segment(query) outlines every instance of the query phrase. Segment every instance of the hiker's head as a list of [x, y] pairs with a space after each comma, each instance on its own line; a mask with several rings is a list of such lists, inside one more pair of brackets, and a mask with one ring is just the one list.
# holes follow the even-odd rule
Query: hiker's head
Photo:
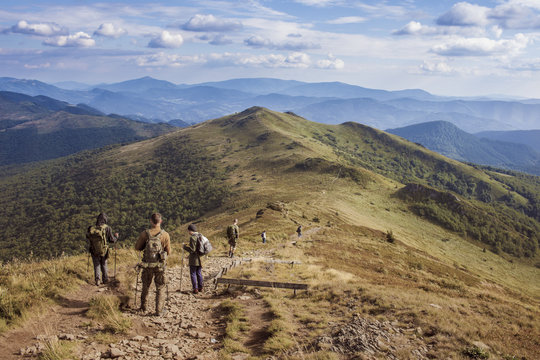
[[97, 216], [96, 225], [96, 226], [100, 226], [104, 224], [107, 224], [107, 219], [108, 221], [106, 214], [102, 212]]
[[162, 220], [161, 214], [157, 213], [155, 213], [151, 215], [151, 221], [152, 225], [156, 226], [160, 224], [161, 224]]
[[197, 228], [195, 224], [190, 224], [188, 227], [188, 232], [189, 230], [190, 234], [197, 232]]
[[238, 219], [234, 219], [234, 220], [233, 224], [236, 225], [237, 225], [238, 221]]

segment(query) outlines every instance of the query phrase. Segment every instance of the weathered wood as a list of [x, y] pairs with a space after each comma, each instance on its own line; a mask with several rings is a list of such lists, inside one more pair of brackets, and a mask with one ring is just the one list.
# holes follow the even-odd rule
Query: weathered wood
[[252, 280], [240, 279], [224, 278], [222, 277], [217, 279], [216, 285], [221, 283], [222, 284], [244, 285], [249, 286], [255, 286], [277, 288], [282, 288], [298, 290], [308, 290], [308, 284], [294, 283], [290, 283], [278, 282], [266, 281]]

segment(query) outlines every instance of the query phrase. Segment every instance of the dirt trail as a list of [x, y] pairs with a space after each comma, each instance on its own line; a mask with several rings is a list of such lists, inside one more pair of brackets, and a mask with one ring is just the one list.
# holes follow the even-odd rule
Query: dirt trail
[[[77, 291], [67, 295], [43, 314], [27, 321], [23, 326], [5, 333], [0, 339], [0, 359], [36, 358], [48, 340], [57, 338], [76, 343], [75, 352], [79, 358], [90, 360], [113, 357], [123, 359], [218, 359], [225, 327], [218, 305], [224, 300], [224, 296], [215, 291], [211, 281], [223, 267], [230, 265], [234, 259], [223, 257], [210, 257], [204, 264], [205, 292], [193, 296], [189, 276], [189, 267], [184, 267], [182, 279], [180, 267], [166, 269], [169, 283], [169, 300], [166, 306], [167, 311], [160, 317], [153, 316], [151, 312], [142, 314], [134, 309], [127, 310], [123, 313], [132, 320], [133, 326], [129, 334], [122, 336], [120, 341], [110, 344], [98, 337], [104, 333], [85, 315], [89, 307], [90, 299], [98, 295], [115, 295], [114, 285], [97, 287], [89, 284], [82, 285]], [[247, 341], [248, 348], [256, 353], [260, 352], [260, 345], [264, 340], [264, 331], [267, 326], [264, 317], [265, 307], [261, 300], [249, 299], [250, 318], [253, 318], [253, 335]], [[155, 288], [152, 283], [148, 301], [149, 310], [154, 310]], [[138, 304], [140, 304], [140, 284], [139, 282]], [[180, 281], [182, 281], [182, 292], [180, 292]]]

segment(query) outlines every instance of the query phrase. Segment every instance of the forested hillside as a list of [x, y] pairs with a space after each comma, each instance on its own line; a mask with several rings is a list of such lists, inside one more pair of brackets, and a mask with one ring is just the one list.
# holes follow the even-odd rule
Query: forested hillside
[[138, 143], [127, 147], [116, 146], [103, 149], [83, 152], [64, 159], [50, 161], [21, 168], [4, 167], [0, 183], [2, 215], [0, 221], [4, 235], [0, 248], [0, 260], [7, 260], [13, 257], [26, 258], [31, 253], [37, 257], [54, 257], [63, 253], [72, 254], [83, 252], [86, 248], [85, 234], [87, 227], [94, 224], [98, 212], [105, 211], [114, 230], [120, 233], [120, 240], [134, 241], [139, 232], [147, 227], [150, 214], [158, 210], [165, 216], [164, 225], [166, 229], [173, 229], [182, 223], [199, 217], [206, 212], [220, 206], [228, 194], [223, 171], [217, 168], [211, 156], [190, 142], [188, 138], [181, 136], [142, 153], [137, 153]]
[[22, 94], [7, 92], [0, 92], [0, 165], [16, 164], [55, 158], [68, 155], [82, 150], [98, 148], [107, 145], [142, 140], [175, 130], [174, 126], [166, 124], [150, 124], [131, 120], [115, 115], [106, 116], [97, 110], [85, 105], [71, 105], [67, 103], [43, 96], [32, 97]]
[[[167, 217], [167, 226], [175, 226], [203, 215], [206, 211], [218, 208], [228, 196], [230, 186], [236, 187], [235, 199], [242, 199], [247, 195], [263, 199], [262, 189], [242, 186], [246, 180], [235, 175], [239, 167], [254, 174], [252, 181], [257, 180], [256, 173], [279, 174], [283, 177], [275, 191], [291, 191], [303, 177], [318, 179], [327, 176], [341, 178], [361, 188], [381, 186], [389, 181], [397, 183], [392, 197], [400, 200], [413, 213], [451, 230], [458, 236], [482, 243], [492, 251], [533, 258], [537, 253], [540, 230], [539, 204], [540, 184], [538, 177], [471, 166], [444, 157], [396, 136], [356, 123], [328, 125], [311, 122], [291, 113], [285, 114], [254, 107], [241, 113], [210, 121], [147, 141], [112, 148], [81, 153], [64, 159], [20, 168], [4, 168], [0, 190], [7, 195], [0, 200], [5, 240], [1, 255], [4, 260], [14, 256], [26, 256], [32, 248], [35, 254], [50, 256], [66, 251], [73, 254], [84, 249], [84, 231], [99, 211], [109, 212], [113, 227], [119, 230], [124, 238], [132, 238], [145, 226], [149, 213], [159, 210]], [[22, 232], [28, 235], [21, 241], [19, 236]], [[219, 161], [225, 155], [229, 162]]]

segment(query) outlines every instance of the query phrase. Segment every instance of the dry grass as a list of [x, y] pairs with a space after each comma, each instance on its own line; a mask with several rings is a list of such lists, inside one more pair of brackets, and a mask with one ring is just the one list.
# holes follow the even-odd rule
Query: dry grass
[[66, 360], [71, 359], [75, 360], [77, 358], [73, 351], [75, 344], [67, 341], [62, 341], [55, 337], [51, 337], [44, 343], [45, 349], [39, 354], [38, 358], [41, 360]]
[[125, 334], [128, 332], [132, 325], [131, 321], [122, 314], [119, 309], [120, 301], [117, 296], [109, 295], [100, 295], [102, 296], [97, 296], [91, 299], [90, 303], [90, 307], [87, 313], [88, 317], [101, 323], [103, 326], [104, 331], [116, 334]]
[[249, 329], [249, 325], [243, 311], [242, 307], [237, 303], [229, 300], [226, 300], [220, 304], [220, 309], [225, 317], [227, 324], [225, 331], [225, 336], [223, 342], [223, 347], [220, 353], [223, 358], [230, 358], [230, 354], [237, 352], [247, 352], [247, 350], [242, 343], [242, 336]]

